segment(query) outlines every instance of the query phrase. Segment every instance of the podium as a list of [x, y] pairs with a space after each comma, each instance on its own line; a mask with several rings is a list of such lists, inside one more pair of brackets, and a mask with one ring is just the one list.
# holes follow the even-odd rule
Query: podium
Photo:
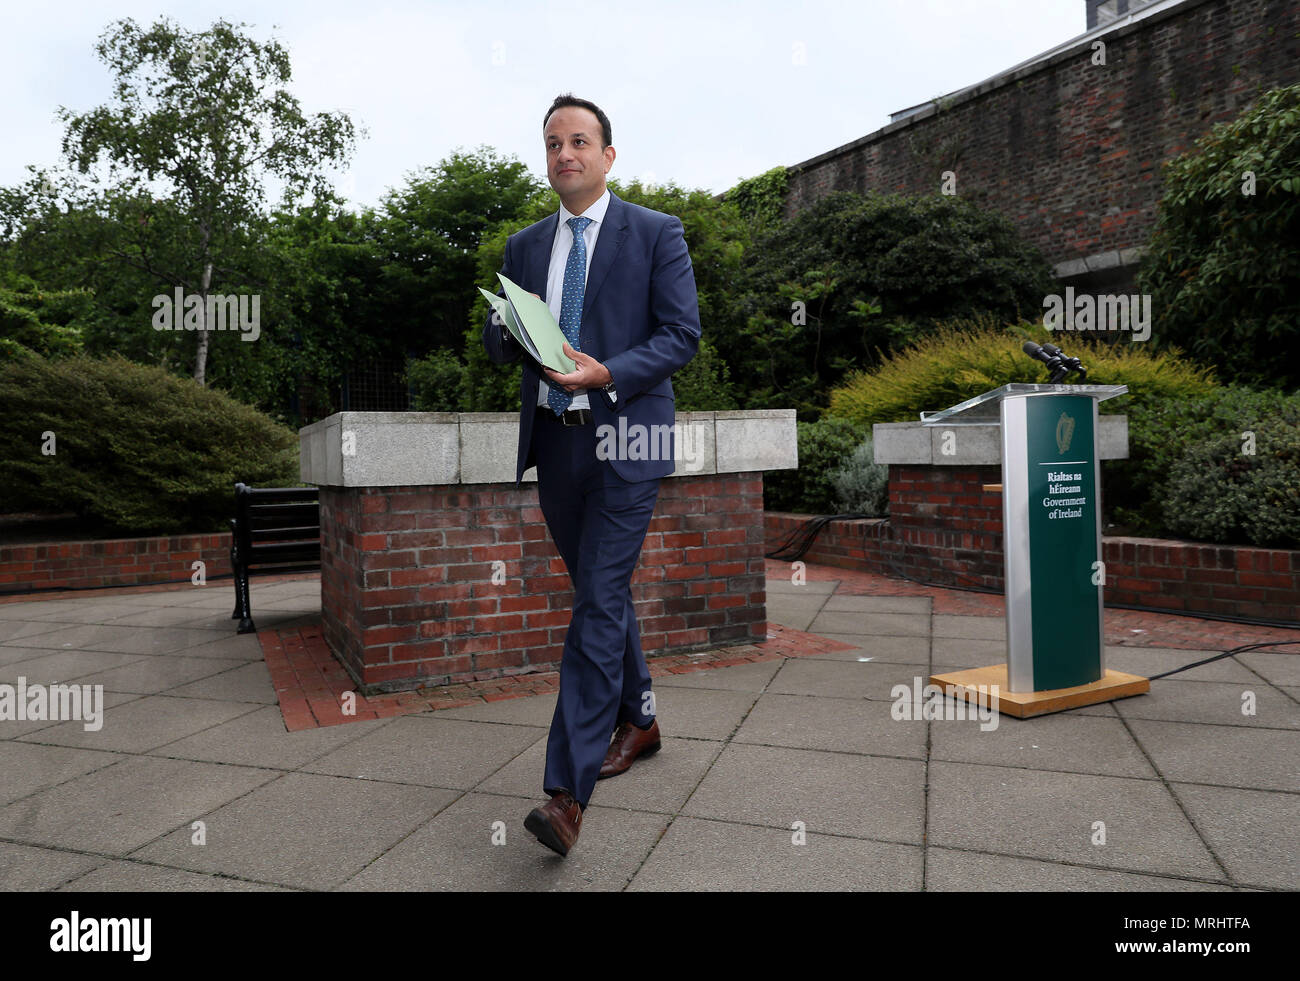
[[996, 703], [999, 712], [1025, 718], [1148, 692], [1147, 678], [1106, 669], [1103, 627], [1104, 568], [1102, 561], [1098, 423], [1098, 402], [1127, 393], [1127, 386], [1035, 384], [1009, 384], [941, 411], [920, 414], [924, 426], [951, 427], [958, 441], [962, 425], [1000, 423], [1007, 643], [1006, 663], [931, 676], [930, 683], [956, 698], [975, 701], [977, 696]]

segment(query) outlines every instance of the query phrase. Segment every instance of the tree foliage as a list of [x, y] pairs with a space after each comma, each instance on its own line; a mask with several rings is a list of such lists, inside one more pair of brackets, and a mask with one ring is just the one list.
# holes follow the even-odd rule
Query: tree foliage
[[1300, 136], [1300, 88], [1300, 84], [1268, 92], [1234, 121], [1216, 126], [1187, 153], [1167, 165], [1157, 222], [1139, 279], [1140, 289], [1152, 295], [1154, 343], [1178, 346], [1202, 362], [1213, 365], [1226, 378], [1294, 389], [1300, 382], [1300, 365], [1292, 355], [1300, 322]]

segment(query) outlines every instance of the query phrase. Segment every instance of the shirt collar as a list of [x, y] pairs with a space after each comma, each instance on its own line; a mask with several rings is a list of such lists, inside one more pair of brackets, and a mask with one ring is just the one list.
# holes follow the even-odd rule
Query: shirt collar
[[[583, 212], [582, 216], [588, 217], [598, 224], [603, 222], [610, 200], [610, 192], [607, 186], [604, 193]], [[569, 219], [575, 217], [561, 202], [559, 216], [559, 223], [566, 227]]]

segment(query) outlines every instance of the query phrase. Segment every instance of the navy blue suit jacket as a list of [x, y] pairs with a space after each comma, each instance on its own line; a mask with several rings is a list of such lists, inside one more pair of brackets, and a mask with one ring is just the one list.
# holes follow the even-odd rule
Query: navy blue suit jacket
[[[590, 261], [584, 296], [579, 350], [603, 363], [611, 374], [618, 398], [613, 401], [600, 388], [587, 390], [595, 426], [610, 425], [618, 432], [622, 416], [630, 434], [638, 424], [650, 435], [664, 431], [649, 427], [674, 426], [675, 402], [670, 376], [687, 364], [697, 352], [701, 330], [693, 269], [679, 218], [623, 201], [611, 191], [609, 205]], [[505, 364], [523, 356], [520, 391], [521, 405], [516, 483], [535, 461], [531, 438], [542, 370], [512, 337], [502, 337], [503, 330], [489, 313], [482, 335], [490, 360]], [[558, 212], [508, 237], [501, 273], [528, 291], [545, 298], [550, 259], [559, 217]], [[671, 451], [662, 459], [610, 459], [617, 475], [634, 482], [668, 476], [675, 470]]]

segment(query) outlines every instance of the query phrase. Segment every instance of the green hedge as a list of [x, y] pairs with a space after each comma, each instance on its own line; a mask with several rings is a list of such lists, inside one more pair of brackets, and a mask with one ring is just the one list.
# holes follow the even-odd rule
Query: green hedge
[[[1274, 457], [1274, 452], [1283, 452], [1300, 421], [1300, 395], [1287, 395], [1274, 390], [1257, 392], [1241, 386], [1222, 386], [1196, 397], [1143, 400], [1129, 408], [1129, 460], [1107, 463], [1106, 501], [1118, 520], [1143, 533], [1206, 538], [1211, 527], [1223, 528], [1221, 542], [1263, 542], [1262, 527], [1269, 517], [1248, 518], [1236, 504], [1225, 509], [1209, 523], [1187, 524], [1166, 506], [1171, 495], [1183, 502], [1198, 494], [1208, 498], [1225, 493], [1231, 484], [1234, 499], [1245, 501], [1235, 480], [1219, 481], [1220, 465], [1249, 465], [1252, 481], [1273, 481], [1275, 466], [1285, 471], [1285, 456]], [[1206, 469], [1200, 487], [1194, 471], [1180, 465], [1189, 458]], [[1241, 451], [1250, 448], [1246, 433], [1254, 433], [1254, 455]], [[1224, 524], [1228, 513], [1240, 516], [1234, 523]], [[1278, 513], [1279, 527], [1286, 527], [1285, 515]], [[1188, 513], [1202, 512], [1198, 506]]]
[[1173, 352], [1155, 353], [1149, 346], [1138, 344], [1102, 344], [1085, 342], [1077, 335], [1053, 335], [1039, 324], [1027, 323], [1008, 329], [987, 318], [947, 322], [937, 333], [896, 354], [876, 371], [854, 373], [831, 393], [830, 413], [865, 427], [881, 422], [918, 421], [920, 411], [942, 409], [1008, 383], [1046, 383], [1047, 368], [1022, 353], [1023, 341], [1054, 342], [1085, 363], [1089, 384], [1127, 384], [1131, 394], [1104, 403], [1102, 412], [1124, 413], [1134, 404], [1176, 401], [1209, 394], [1216, 386], [1208, 369], [1189, 363]]
[[1300, 546], [1300, 426], [1295, 421], [1271, 420], [1266, 428], [1254, 433], [1253, 446], [1235, 431], [1193, 444], [1170, 471], [1166, 491], [1161, 495], [1165, 524], [1178, 535], [1219, 543], [1236, 543], [1293, 548]]
[[75, 512], [98, 532], [138, 534], [223, 530], [233, 510], [233, 484], [240, 480], [260, 487], [296, 484], [298, 470], [296, 433], [252, 408], [159, 368], [139, 365], [117, 356], [102, 361], [82, 356], [56, 361], [32, 355], [0, 366], [0, 414], [6, 421], [0, 432], [0, 509], [7, 511]]
[[815, 514], [839, 513], [838, 495], [833, 478], [868, 434], [862, 427], [842, 419], [827, 417], [816, 422], [797, 422], [798, 470], [769, 471], [765, 476], [764, 491], [765, 510]]

